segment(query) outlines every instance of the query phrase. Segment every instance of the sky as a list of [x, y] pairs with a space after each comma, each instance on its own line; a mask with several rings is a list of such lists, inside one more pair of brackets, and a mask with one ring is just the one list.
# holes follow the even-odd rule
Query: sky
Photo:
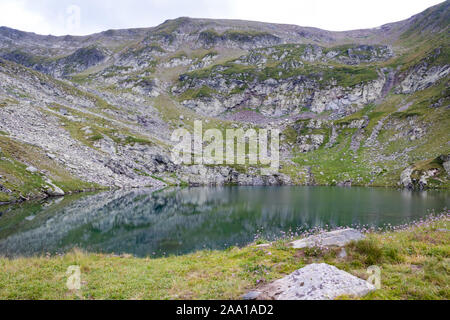
[[403, 20], [428, 8], [443, 1], [437, 0], [252, 0], [93, 0], [0, 0], [0, 26], [6, 26], [12, 28], [41, 34], [64, 35], [68, 34], [77, 35], [85, 35], [112, 29], [119, 29], [156, 26], [166, 20], [184, 16], [196, 18], [239, 19], [277, 23], [283, 23], [314, 27], [335, 31], [339, 31], [377, 27], [383, 24]]

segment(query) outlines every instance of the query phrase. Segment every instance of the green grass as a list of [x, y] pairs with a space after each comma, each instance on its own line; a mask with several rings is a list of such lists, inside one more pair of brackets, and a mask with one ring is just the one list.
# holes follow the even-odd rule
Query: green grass
[[199, 36], [199, 40], [203, 42], [208, 45], [210, 45], [214, 44], [220, 39], [220, 35], [214, 30], [213, 29], [210, 29], [200, 32]]
[[130, 144], [132, 145], [139, 144], [148, 145], [152, 145], [155, 144], [147, 139], [133, 136], [127, 136], [124, 141], [125, 141], [126, 144]]
[[[219, 73], [227, 77], [234, 78], [241, 80], [251, 80], [255, 78], [257, 74], [254, 66], [247, 66], [239, 64], [234, 63], [233, 61], [229, 61], [224, 64], [216, 65], [193, 71], [182, 75], [182, 77], [190, 79], [202, 79], [215, 76]], [[225, 69], [222, 71], [218, 71], [219, 67]]]
[[229, 30], [224, 33], [224, 37], [233, 41], [243, 42], [247, 42], [260, 38], [269, 38], [273, 40], [277, 40], [279, 39], [275, 36], [267, 32], [261, 32], [246, 30]]
[[[148, 138], [132, 132], [125, 127], [119, 125], [108, 118], [95, 115], [89, 113], [85, 113], [69, 107], [54, 104], [48, 108], [56, 112], [56, 113], [45, 112], [59, 118], [64, 129], [68, 131], [72, 138], [83, 143], [90, 148], [97, 149], [94, 145], [94, 143], [104, 139], [105, 136], [108, 137], [116, 143], [121, 145], [132, 144], [143, 144], [152, 145], [160, 142], [155, 139], [152, 141]], [[61, 108], [67, 110], [72, 115], [83, 119], [83, 121], [73, 121], [58, 113]], [[87, 127], [93, 132], [87, 135], [84, 129], [85, 129]]]
[[335, 81], [338, 86], [347, 87], [353, 87], [357, 85], [366, 83], [377, 79], [378, 75], [374, 66], [344, 66], [336, 64], [330, 64], [334, 67], [329, 69], [329, 65], [318, 63], [305, 63], [301, 68], [285, 70], [281, 67], [282, 63], [279, 63], [272, 66], [265, 67], [259, 75], [259, 80], [265, 80], [270, 78], [280, 80], [300, 76], [307, 76], [317, 81], [321, 87], [325, 87], [334, 81]]
[[189, 89], [179, 96], [179, 99], [182, 101], [199, 99], [200, 98], [205, 98], [212, 97], [212, 95], [216, 93], [216, 91], [206, 86], [203, 86], [199, 89]]
[[1, 97], [0, 104], [0, 108], [7, 107], [9, 105], [17, 105], [19, 102], [16, 100], [9, 97]]
[[[204, 117], [187, 108], [176, 103], [175, 99], [173, 99], [167, 95], [161, 95], [153, 100], [155, 108], [159, 111], [161, 116], [163, 120], [169, 123], [174, 128], [178, 128], [180, 124], [186, 129], [193, 133], [194, 123], [195, 120], [203, 121], [203, 130], [214, 129], [219, 129], [225, 137], [225, 132], [227, 128], [231, 128], [231, 122], [217, 119], [213, 118]], [[180, 116], [184, 117], [184, 120], [180, 120]], [[206, 88], [207, 92], [210, 91]]]
[[335, 145], [331, 149], [324, 146], [329, 142], [329, 138], [331, 134], [331, 129], [308, 129], [304, 128], [301, 133], [302, 135], [319, 134], [324, 136], [324, 142], [319, 149], [306, 153], [294, 153], [293, 161], [298, 165], [305, 167], [310, 166], [313, 174], [315, 183], [321, 185], [334, 185], [339, 182], [352, 180], [354, 185], [364, 185], [369, 183], [370, 179], [370, 168], [361, 157], [355, 158], [353, 153], [350, 149], [350, 144], [352, 136], [356, 131], [356, 129], [341, 129]]
[[212, 29], [202, 31], [199, 35], [199, 39], [207, 45], [211, 45], [215, 44], [219, 41], [224, 41], [228, 40], [238, 42], [251, 42], [258, 39], [270, 39], [278, 42], [279, 38], [271, 34], [266, 32], [262, 32], [246, 30], [228, 30], [222, 34], [220, 34], [216, 31]]
[[177, 59], [189, 58], [188, 57], [188, 56], [184, 51], [180, 51], [175, 54], [169, 57], [168, 60], [171, 61]]
[[298, 136], [298, 132], [294, 130], [295, 129], [290, 126], [289, 126], [283, 131], [283, 135], [285, 139], [283, 142], [286, 143], [291, 144], [291, 145], [296, 143], [297, 141]]
[[[439, 231], [450, 227], [448, 218], [403, 231], [380, 234], [369, 234], [366, 240], [346, 245], [347, 257], [342, 260], [336, 257], [340, 249], [321, 249], [317, 248], [298, 250], [288, 247], [285, 240], [277, 241], [267, 248], [258, 248], [256, 244], [243, 248], [233, 248], [223, 251], [201, 251], [187, 255], [153, 259], [85, 253], [77, 251], [61, 256], [11, 259], [0, 259], [0, 299], [175, 299], [239, 299], [241, 295], [260, 286], [280, 278], [308, 264], [326, 262], [364, 279], [368, 279], [367, 268], [374, 264], [381, 268], [381, 289], [370, 294], [362, 299], [450, 299], [450, 280], [448, 276], [450, 257], [450, 234], [446, 231]], [[81, 268], [82, 290], [78, 294], [66, 290], [67, 268], [75, 264]]]

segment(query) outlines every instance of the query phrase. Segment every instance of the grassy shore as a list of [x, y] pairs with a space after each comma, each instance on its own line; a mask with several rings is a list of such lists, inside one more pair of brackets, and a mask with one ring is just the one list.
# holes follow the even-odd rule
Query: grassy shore
[[[366, 280], [369, 275], [365, 272], [370, 265], [380, 265], [382, 272], [382, 288], [368, 295], [363, 299], [450, 299], [450, 221], [448, 212], [438, 217], [433, 218], [411, 225], [405, 229], [380, 233], [369, 233], [366, 240], [350, 244], [346, 247], [347, 257], [342, 259], [337, 257], [340, 249], [327, 249], [319, 248], [296, 250], [286, 246], [291, 239], [280, 240], [264, 248], [257, 246], [261, 241], [244, 248], [231, 248], [225, 251], [203, 251], [184, 256], [152, 259], [127, 256], [116, 256], [84, 253], [80, 251], [74, 251], [66, 255], [31, 258], [8, 259], [0, 258], [0, 299], [239, 299], [241, 295], [266, 283], [280, 278], [310, 263], [327, 262]], [[82, 289], [78, 292], [69, 292], [66, 287], [67, 276], [66, 271], [73, 264], [81, 267]]]

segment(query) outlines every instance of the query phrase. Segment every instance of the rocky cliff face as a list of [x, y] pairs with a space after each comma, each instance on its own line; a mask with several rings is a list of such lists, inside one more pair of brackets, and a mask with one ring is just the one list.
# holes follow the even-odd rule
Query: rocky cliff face
[[[180, 76], [178, 85], [172, 88], [172, 93], [180, 97], [181, 104], [197, 112], [217, 116], [233, 111], [238, 108], [254, 109], [266, 116], [274, 116], [297, 115], [306, 109], [319, 113], [331, 111], [344, 115], [354, 112], [363, 106], [380, 98], [387, 78], [383, 72], [370, 67], [347, 67], [346, 64], [357, 65], [371, 61], [386, 61], [394, 55], [389, 47], [359, 46], [346, 46], [327, 49], [322, 47], [309, 45], [289, 45], [272, 47], [258, 50], [253, 50], [247, 55], [242, 56], [225, 64], [217, 64], [209, 69], [187, 73]], [[358, 79], [353, 80], [353, 73]], [[332, 64], [341, 62], [338, 66]]]
[[[450, 69], [448, 27], [449, 1], [406, 20], [375, 29], [344, 32], [330, 32], [312, 28], [252, 22], [182, 18], [168, 21], [155, 28], [108, 31], [85, 37], [62, 37], [42, 36], [1, 27], [0, 36], [0, 202], [50, 193], [48, 189], [69, 192], [101, 187], [134, 187], [169, 184], [212, 184], [271, 185], [284, 184], [393, 185], [414, 186], [416, 164], [449, 155], [449, 75]], [[282, 161], [279, 175], [265, 177], [259, 175], [259, 166], [190, 166], [176, 165], [170, 161], [171, 133], [180, 126], [191, 129], [194, 120], [203, 120], [207, 128], [280, 128]], [[444, 161], [435, 173], [428, 172], [425, 187], [448, 187], [448, 176], [444, 174]], [[38, 170], [34, 172], [25, 171], [30, 166]]]

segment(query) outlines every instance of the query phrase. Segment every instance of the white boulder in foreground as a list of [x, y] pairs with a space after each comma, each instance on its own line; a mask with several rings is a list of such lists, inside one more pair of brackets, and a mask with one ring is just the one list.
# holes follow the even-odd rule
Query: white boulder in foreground
[[309, 247], [319, 247], [321, 246], [326, 247], [335, 246], [340, 247], [344, 246], [352, 241], [358, 241], [364, 239], [365, 237], [360, 231], [353, 229], [347, 229], [339, 230], [328, 232], [322, 233], [318, 235], [314, 235], [303, 239], [291, 242], [292, 247], [298, 249]]
[[312, 264], [298, 270], [282, 279], [275, 281], [259, 291], [257, 296], [254, 292], [246, 298], [251, 298], [261, 300], [332, 300], [344, 295], [348, 296], [359, 297], [364, 296], [375, 290], [374, 286], [366, 281], [356, 277], [348, 273], [328, 264], [323, 263], [321, 264]]

